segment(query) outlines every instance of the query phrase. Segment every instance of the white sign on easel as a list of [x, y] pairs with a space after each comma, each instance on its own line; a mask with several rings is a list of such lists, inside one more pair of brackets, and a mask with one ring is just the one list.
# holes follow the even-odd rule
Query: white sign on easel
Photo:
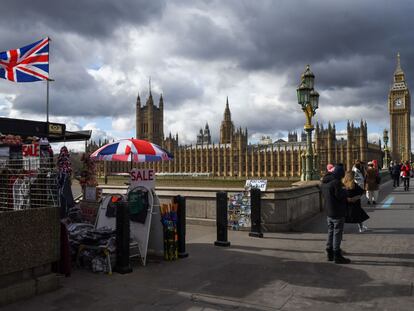
[[148, 213], [145, 224], [135, 222], [131, 222], [131, 237], [138, 243], [142, 260], [144, 265], [146, 261], [146, 255], [149, 248], [158, 254], [163, 254], [163, 230], [161, 221], [160, 204], [158, 196], [155, 193], [155, 173], [153, 169], [132, 169], [130, 173], [130, 184], [128, 192], [141, 189], [144, 189], [148, 191], [149, 206]]
[[[148, 249], [152, 250], [157, 254], [163, 254], [163, 230], [161, 220], [159, 200], [154, 191], [155, 181], [155, 175], [153, 170], [143, 169], [133, 169], [130, 174], [130, 184], [127, 196], [132, 191], [144, 191], [148, 192], [148, 208], [146, 217], [144, 223], [130, 221], [130, 234], [132, 239], [137, 242], [139, 249], [142, 262], [145, 266]], [[107, 195], [102, 201], [98, 213], [96, 223], [96, 228], [107, 227], [112, 229], [116, 229], [116, 217], [106, 217], [106, 211], [112, 195]]]
[[153, 169], [132, 169], [130, 173], [130, 189], [134, 188], [138, 186], [143, 186], [149, 189], [154, 190], [155, 188], [155, 173]]

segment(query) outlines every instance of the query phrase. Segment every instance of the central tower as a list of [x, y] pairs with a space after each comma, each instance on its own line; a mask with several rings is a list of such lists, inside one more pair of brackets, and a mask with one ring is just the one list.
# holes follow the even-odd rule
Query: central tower
[[388, 107], [390, 115], [390, 129], [391, 151], [391, 159], [395, 161], [411, 161], [411, 128], [410, 124], [411, 104], [409, 89], [406, 83], [405, 76], [400, 64], [400, 56], [398, 52], [397, 57], [397, 66], [394, 75], [394, 80], [388, 96]]
[[136, 138], [146, 140], [162, 146], [164, 138], [163, 123], [163, 114], [164, 106], [162, 94], [160, 96], [159, 103], [158, 107], [155, 106], [150, 88], [148, 100], [147, 98], [146, 105], [141, 107], [141, 103], [139, 95], [137, 96], [136, 107]]
[[220, 143], [223, 144], [231, 143], [233, 138], [234, 130], [234, 126], [231, 117], [230, 109], [229, 108], [228, 97], [227, 97], [225, 110], [224, 113], [224, 118], [221, 124], [220, 131]]

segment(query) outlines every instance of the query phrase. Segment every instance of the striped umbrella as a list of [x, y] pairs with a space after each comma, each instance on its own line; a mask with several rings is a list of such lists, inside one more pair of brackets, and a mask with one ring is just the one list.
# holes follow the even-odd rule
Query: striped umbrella
[[166, 160], [173, 160], [173, 155], [159, 146], [144, 140], [135, 139], [131, 138], [132, 139], [122, 139], [118, 141], [104, 145], [90, 155], [91, 158], [96, 160], [117, 161], [152, 162]]

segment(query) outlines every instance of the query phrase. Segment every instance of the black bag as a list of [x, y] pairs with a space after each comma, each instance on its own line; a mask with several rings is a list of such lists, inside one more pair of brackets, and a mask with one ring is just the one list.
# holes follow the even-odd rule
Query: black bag
[[118, 203], [123, 200], [121, 196], [112, 196], [107, 206], [105, 216], [111, 218], [117, 217], [116, 216], [116, 214]]
[[141, 223], [145, 223], [149, 207], [148, 192], [144, 190], [133, 190], [128, 193], [128, 204], [130, 215], [130, 220], [132, 221]]

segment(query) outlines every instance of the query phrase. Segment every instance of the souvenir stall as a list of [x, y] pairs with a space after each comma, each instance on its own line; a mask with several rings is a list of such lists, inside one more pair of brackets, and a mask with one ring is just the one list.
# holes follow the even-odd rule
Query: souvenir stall
[[22, 137], [13, 135], [0, 135], [0, 205], [1, 210], [20, 210], [32, 208], [49, 207], [59, 207], [60, 203], [58, 193], [59, 189], [58, 178], [53, 162], [53, 152], [47, 139], [40, 139], [36, 137], [28, 137], [23, 140]]
[[50, 143], [57, 142], [88, 140], [91, 135], [90, 131], [76, 132], [68, 132], [65, 128], [65, 124], [0, 117], [0, 249], [0, 291], [9, 295], [0, 295], [0, 305], [58, 288], [58, 278], [53, 268], [60, 257], [60, 247], [61, 227], [59, 221], [61, 200], [57, 164], [53, 157], [53, 153]]
[[[159, 199], [155, 192], [155, 172], [151, 169], [131, 169], [129, 186], [126, 194], [122, 195], [116, 194], [103, 196], [98, 209], [94, 226], [94, 230], [112, 230], [113, 233], [116, 228], [116, 217], [119, 204], [123, 202], [127, 205], [129, 213], [129, 224], [131, 241], [130, 246], [130, 257], [136, 257], [140, 258], [142, 265], [146, 265], [147, 255], [149, 249], [159, 255], [164, 254], [163, 224], [161, 221], [161, 212]], [[140, 163], [154, 161], [170, 160], [173, 158], [171, 154], [156, 145], [146, 141], [135, 139], [124, 139], [119, 141], [108, 144], [100, 148], [90, 155], [90, 159], [108, 161], [128, 161]], [[108, 242], [107, 247], [103, 245], [99, 251], [105, 252], [105, 260], [106, 266], [104, 270], [111, 274], [112, 269], [115, 264], [114, 257], [115, 249], [108, 247], [112, 244]], [[97, 249], [81, 243], [80, 248], [83, 252], [95, 251]], [[166, 212], [162, 214], [166, 216]]]

